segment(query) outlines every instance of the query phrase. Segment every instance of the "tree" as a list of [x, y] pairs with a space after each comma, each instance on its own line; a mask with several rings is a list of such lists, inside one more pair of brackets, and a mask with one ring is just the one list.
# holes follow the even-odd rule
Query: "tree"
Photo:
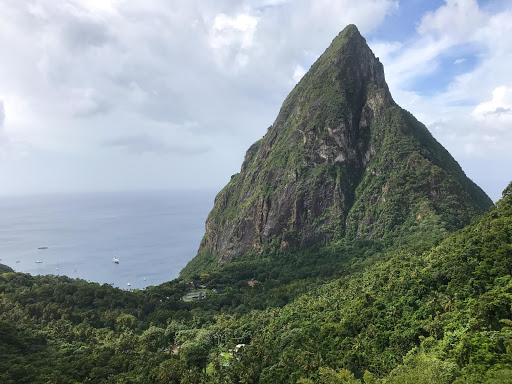
[[150, 326], [141, 336], [141, 341], [146, 350], [154, 352], [158, 349], [166, 346], [168, 340], [165, 334], [165, 330], [161, 328], [153, 326]]
[[204, 369], [206, 367], [207, 359], [209, 352], [208, 346], [203, 343], [193, 340], [184, 343], [181, 347], [179, 353], [180, 359], [186, 363], [190, 367], [196, 366]]

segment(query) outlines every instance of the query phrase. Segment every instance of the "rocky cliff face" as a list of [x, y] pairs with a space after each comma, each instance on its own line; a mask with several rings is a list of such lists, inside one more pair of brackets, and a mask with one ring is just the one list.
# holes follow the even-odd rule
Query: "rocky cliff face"
[[391, 239], [400, 236], [412, 236], [426, 230], [442, 233], [464, 226], [472, 217], [488, 208], [492, 203], [482, 190], [467, 178], [457, 163], [420, 122], [393, 101], [385, 80], [383, 67], [355, 26], [350, 25], [341, 32], [284, 101], [277, 118], [264, 137], [249, 148], [240, 171], [216, 197], [215, 203], [206, 223], [206, 232], [193, 264], [207, 266], [227, 262], [235, 256], [262, 249], [267, 246], [278, 246], [282, 249], [306, 246], [339, 238]]

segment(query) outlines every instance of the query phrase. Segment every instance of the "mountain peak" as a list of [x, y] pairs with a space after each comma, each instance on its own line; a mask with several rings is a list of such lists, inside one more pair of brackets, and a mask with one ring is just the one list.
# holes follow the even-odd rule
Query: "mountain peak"
[[366, 41], [360, 33], [356, 25], [352, 24], [349, 24], [341, 31], [339, 33], [332, 41], [331, 46], [335, 43], [343, 43], [341, 44], [350, 43], [359, 43], [364, 42], [366, 45]]
[[365, 39], [359, 32], [356, 26], [352, 24], [344, 28], [333, 40], [330, 45], [312, 66], [301, 82], [305, 82], [309, 81], [313, 78], [329, 77], [348, 93], [355, 93], [363, 97], [366, 93], [366, 87], [370, 84], [374, 84], [378, 89], [382, 89], [386, 91], [386, 96], [391, 103], [391, 97], [385, 79], [384, 70], [383, 66], [367, 44]]
[[276, 119], [263, 138], [249, 147], [240, 171], [216, 197], [215, 203], [206, 223], [206, 231], [197, 256], [183, 271], [203, 270], [231, 260], [235, 256], [260, 251], [268, 247], [290, 248], [305, 247], [338, 239], [364, 239], [389, 242], [398, 237], [420, 237], [427, 228], [434, 238], [467, 224], [471, 218], [487, 209], [492, 203], [482, 190], [467, 178], [458, 164], [421, 123], [394, 103], [385, 80], [383, 67], [354, 25], [349, 25], [338, 35], [286, 98]]
[[348, 24], [339, 34], [339, 35], [345, 33], [355, 33], [361, 36], [361, 35], [356, 25], [354, 24]]

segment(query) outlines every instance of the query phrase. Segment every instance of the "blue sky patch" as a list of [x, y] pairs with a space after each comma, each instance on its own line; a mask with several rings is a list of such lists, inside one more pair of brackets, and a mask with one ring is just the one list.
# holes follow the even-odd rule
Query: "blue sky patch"
[[406, 89], [412, 91], [424, 96], [432, 96], [444, 92], [447, 88], [455, 79], [458, 76], [471, 71], [477, 67], [480, 59], [476, 52], [478, 50], [472, 45], [468, 44], [463, 46], [453, 47], [449, 52], [438, 57], [431, 64], [437, 67], [433, 72], [425, 74], [424, 76], [418, 76], [411, 80]]
[[389, 14], [381, 25], [367, 34], [367, 39], [370, 40], [374, 39], [384, 41], [406, 41], [416, 35], [416, 28], [425, 14], [430, 11], [434, 11], [446, 2], [442, 0], [408, 0], [400, 2], [398, 8], [393, 13]]

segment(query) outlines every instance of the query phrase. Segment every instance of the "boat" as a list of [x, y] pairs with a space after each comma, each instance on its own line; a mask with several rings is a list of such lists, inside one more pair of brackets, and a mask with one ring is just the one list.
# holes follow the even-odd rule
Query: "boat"
[[44, 250], [49, 248], [46, 246], [41, 246], [43, 247], [38, 247], [39, 250]]
[[34, 262], [37, 263], [39, 264], [44, 262], [38, 260]]
[[127, 283], [127, 286], [131, 286], [131, 283]]
[[119, 264], [119, 259], [116, 257], [115, 256], [112, 260], [114, 263]]
[[16, 263], [20, 263], [19, 259], [17, 262], [16, 260]]

